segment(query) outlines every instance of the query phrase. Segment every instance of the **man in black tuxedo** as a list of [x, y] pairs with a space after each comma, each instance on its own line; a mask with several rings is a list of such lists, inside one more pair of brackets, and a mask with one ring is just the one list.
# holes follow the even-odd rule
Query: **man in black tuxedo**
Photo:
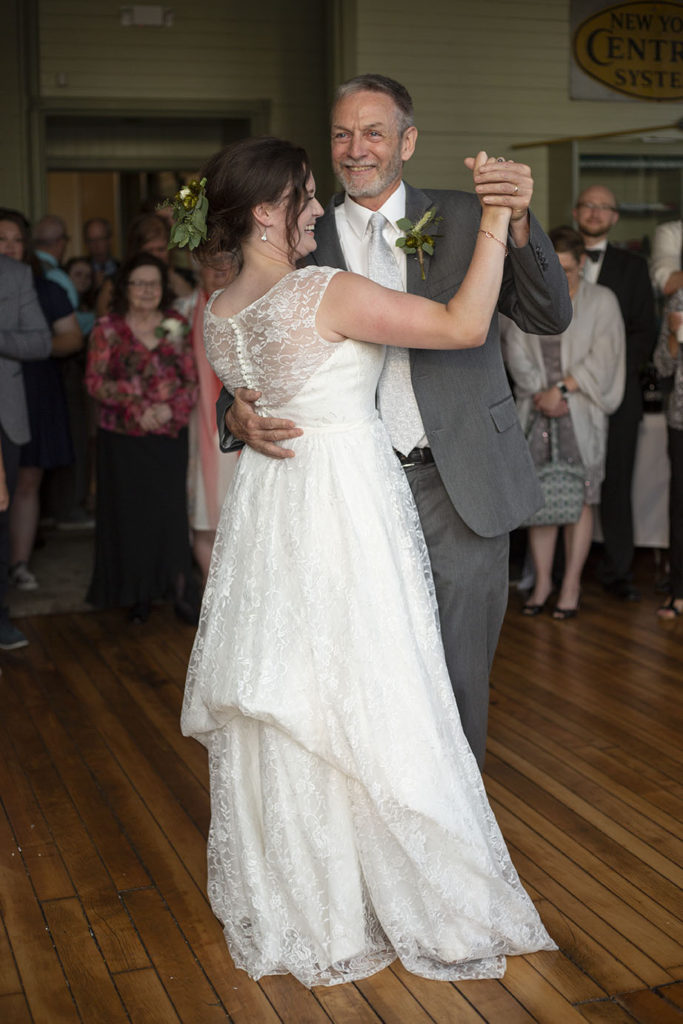
[[605, 477], [602, 484], [600, 512], [605, 554], [597, 570], [604, 588], [622, 600], [639, 601], [641, 595], [632, 580], [634, 541], [631, 489], [639, 424], [643, 410], [639, 371], [651, 356], [656, 337], [654, 298], [646, 262], [638, 255], [611, 245], [607, 240], [608, 233], [620, 218], [614, 193], [604, 186], [594, 185], [585, 189], [578, 198], [573, 214], [587, 250], [584, 279], [608, 287], [616, 294], [624, 320], [626, 335], [626, 383], [622, 403], [609, 419]]

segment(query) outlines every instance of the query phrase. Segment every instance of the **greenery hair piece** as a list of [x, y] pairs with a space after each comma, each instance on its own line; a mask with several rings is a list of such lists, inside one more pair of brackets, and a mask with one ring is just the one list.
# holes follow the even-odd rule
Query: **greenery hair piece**
[[160, 206], [173, 206], [173, 224], [171, 228], [168, 249], [187, 246], [192, 251], [207, 240], [207, 227], [206, 222], [208, 210], [208, 202], [205, 191], [206, 177], [200, 180], [194, 179], [179, 189], [172, 199], [166, 199]]

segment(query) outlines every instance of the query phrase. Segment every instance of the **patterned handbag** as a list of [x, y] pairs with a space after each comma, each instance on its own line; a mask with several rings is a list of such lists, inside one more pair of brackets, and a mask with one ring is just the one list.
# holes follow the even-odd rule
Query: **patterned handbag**
[[583, 464], [560, 460], [557, 420], [553, 417], [550, 421], [549, 437], [551, 461], [536, 469], [538, 479], [545, 499], [543, 506], [526, 521], [522, 525], [526, 527], [545, 525], [564, 525], [573, 523], [579, 520], [585, 499], [586, 482]]

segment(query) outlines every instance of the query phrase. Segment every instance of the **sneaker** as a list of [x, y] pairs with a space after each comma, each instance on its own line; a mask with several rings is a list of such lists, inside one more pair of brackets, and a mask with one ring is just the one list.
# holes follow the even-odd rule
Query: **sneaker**
[[34, 574], [29, 570], [26, 562], [19, 562], [10, 568], [9, 573], [9, 581], [11, 585], [20, 590], [25, 591], [30, 591], [38, 589], [39, 584]]
[[9, 619], [2, 615], [0, 618], [0, 650], [12, 650], [27, 646], [28, 642], [27, 638], [18, 628], [13, 625]]

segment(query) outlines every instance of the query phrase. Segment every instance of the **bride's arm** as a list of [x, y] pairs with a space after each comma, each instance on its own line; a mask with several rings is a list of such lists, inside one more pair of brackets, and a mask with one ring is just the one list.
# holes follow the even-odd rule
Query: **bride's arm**
[[[452, 349], [477, 347], [485, 342], [496, 307], [502, 279], [510, 212], [510, 208], [499, 206], [484, 206], [473, 256], [466, 275], [458, 291], [446, 305], [417, 296], [384, 288], [360, 276], [346, 273], [338, 274], [330, 281], [318, 310], [317, 323], [320, 335], [330, 341], [337, 341], [347, 338], [402, 347], [434, 349]], [[477, 166], [488, 161], [485, 152], [476, 157]]]

